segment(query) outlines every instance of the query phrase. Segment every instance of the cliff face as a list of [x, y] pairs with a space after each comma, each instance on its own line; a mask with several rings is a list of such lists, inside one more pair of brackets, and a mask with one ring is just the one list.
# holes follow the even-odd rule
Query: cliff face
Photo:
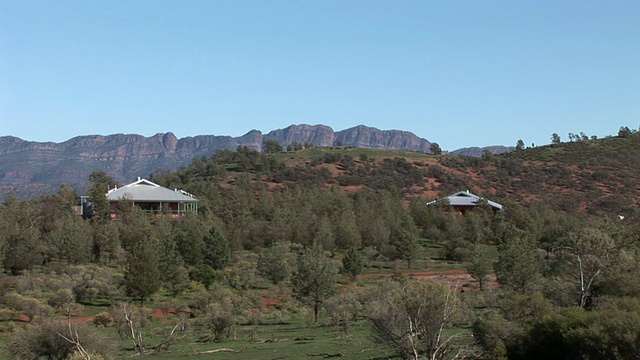
[[221, 149], [235, 150], [239, 145], [259, 150], [264, 140], [276, 140], [284, 147], [294, 142], [303, 143], [307, 142], [319, 147], [342, 145], [367, 148], [429, 152], [430, 142], [411, 133], [397, 130], [384, 131], [369, 127], [361, 126], [337, 132], [324, 125], [293, 125], [284, 129], [274, 130], [265, 135], [255, 129], [240, 137], [204, 135], [179, 139], [172, 133], [158, 134], [150, 137], [128, 134], [78, 136], [61, 143], [45, 142], [32, 142], [9, 136], [0, 137], [0, 200], [10, 192], [15, 192], [19, 198], [27, 198], [42, 194], [55, 192], [63, 184], [71, 186], [81, 193], [89, 176], [93, 171], [104, 171], [123, 184], [131, 182], [139, 176], [145, 177], [157, 170], [175, 170], [190, 163], [192, 159], [210, 155]]
[[453, 155], [462, 156], [481, 157], [485, 152], [488, 152], [495, 155], [513, 151], [516, 147], [511, 147], [503, 146], [495, 145], [497, 146], [481, 147], [483, 148], [477, 147], [470, 147], [458, 149], [449, 153], [449, 154]]
[[338, 132], [336, 138], [336, 142], [341, 142], [346, 146], [363, 147], [377, 149], [400, 150], [405, 150], [425, 152], [431, 152], [430, 148], [431, 142], [420, 138], [410, 132], [394, 130], [384, 131], [360, 125], [354, 128]]
[[313, 143], [315, 146], [320, 147], [334, 146], [335, 144], [336, 133], [330, 127], [322, 125], [317, 125], [313, 126], [309, 125], [292, 125], [284, 129], [274, 130], [265, 135], [264, 140], [274, 140], [280, 143], [284, 147], [295, 142], [304, 144], [306, 142]]

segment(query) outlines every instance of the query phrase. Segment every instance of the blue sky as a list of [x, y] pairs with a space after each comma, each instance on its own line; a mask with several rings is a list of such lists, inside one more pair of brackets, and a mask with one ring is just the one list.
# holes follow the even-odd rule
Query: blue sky
[[255, 128], [265, 132], [295, 124], [325, 124], [337, 131], [363, 124], [384, 130], [395, 129], [410, 131], [449, 150], [470, 146], [513, 145], [521, 138], [527, 144], [548, 144], [554, 131], [566, 141], [568, 132], [599, 136], [612, 135], [623, 125], [637, 129], [640, 119], [640, 1], [358, 1], [341, 0], [295, 1], [212, 1], [112, 0], [106, 1], [0, 0], [0, 135], [10, 135], [33, 141], [63, 141], [78, 135], [132, 133], [148, 136], [170, 131], [181, 137], [210, 134], [240, 136]]

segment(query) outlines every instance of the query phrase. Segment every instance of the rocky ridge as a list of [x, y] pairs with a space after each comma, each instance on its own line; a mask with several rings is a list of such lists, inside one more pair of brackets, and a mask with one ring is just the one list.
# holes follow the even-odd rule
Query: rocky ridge
[[178, 139], [173, 133], [159, 133], [150, 137], [132, 134], [94, 135], [78, 136], [61, 143], [47, 142], [33, 142], [10, 136], [0, 137], [0, 199], [13, 191], [20, 198], [28, 198], [57, 191], [60, 185], [68, 185], [81, 192], [90, 174], [95, 171], [104, 171], [122, 183], [127, 183], [139, 176], [147, 176], [155, 171], [164, 170], [172, 171], [189, 164], [193, 159], [208, 156], [221, 149], [235, 150], [239, 145], [259, 150], [265, 140], [275, 140], [285, 147], [293, 142], [308, 143], [321, 147], [342, 145], [365, 148], [430, 152], [431, 142], [410, 132], [394, 130], [381, 130], [363, 125], [336, 132], [326, 125], [293, 125], [283, 129], [274, 130], [266, 134], [255, 129], [240, 137], [205, 135]]

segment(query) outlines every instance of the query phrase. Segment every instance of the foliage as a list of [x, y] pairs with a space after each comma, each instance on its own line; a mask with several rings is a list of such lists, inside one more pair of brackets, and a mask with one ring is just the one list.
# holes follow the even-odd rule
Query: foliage
[[91, 203], [91, 207], [88, 209], [91, 211], [88, 217], [97, 219], [98, 220], [103, 220], [108, 219], [110, 211], [109, 202], [106, 196], [107, 192], [117, 184], [113, 178], [103, 171], [98, 171], [92, 173], [89, 177], [89, 199]]
[[296, 272], [293, 275], [292, 282], [294, 293], [298, 299], [302, 300], [310, 304], [313, 309], [314, 322], [317, 322], [320, 308], [324, 301], [335, 292], [336, 276], [337, 270], [333, 263], [326, 257], [322, 248], [319, 243], [315, 243], [311, 246], [306, 248], [298, 255]]
[[158, 291], [161, 285], [161, 280], [158, 266], [157, 245], [157, 240], [150, 235], [146, 234], [139, 238], [131, 247], [128, 254], [127, 266], [125, 274], [125, 284], [128, 294], [140, 300], [141, 305], [144, 305], [144, 300]]
[[496, 275], [499, 283], [506, 288], [521, 293], [531, 292], [537, 289], [540, 280], [541, 260], [539, 256], [535, 245], [532, 240], [525, 236], [514, 235], [514, 236], [498, 247], [498, 260], [495, 266]]
[[162, 283], [168, 288], [174, 297], [182, 293], [187, 289], [189, 282], [188, 270], [185, 267], [184, 261], [178, 251], [177, 245], [172, 238], [167, 236], [162, 238], [161, 245], [159, 248], [158, 263], [158, 269]]
[[235, 321], [227, 304], [213, 303], [208, 305], [205, 313], [206, 323], [206, 327], [212, 331], [214, 335], [214, 342], [220, 342], [224, 334], [234, 325]]
[[372, 302], [367, 317], [371, 324], [373, 342], [380, 345], [390, 347], [404, 359], [413, 359], [417, 360], [424, 356], [429, 359], [445, 359], [459, 351], [451, 346], [451, 338], [445, 336], [444, 330], [450, 326], [459, 310], [459, 301], [455, 293], [448, 285], [431, 281], [417, 281], [408, 279], [402, 282], [387, 282], [381, 285], [378, 291], [378, 297]]
[[342, 260], [342, 269], [343, 273], [350, 275], [352, 279], [355, 279], [358, 275], [362, 273], [364, 265], [364, 261], [363, 257], [355, 247], [351, 247], [346, 253]]
[[212, 267], [213, 269], [220, 270], [227, 266], [231, 256], [231, 251], [229, 243], [226, 237], [217, 226], [212, 226], [208, 233], [205, 236], [203, 242], [203, 250], [204, 264]]
[[431, 143], [430, 148], [431, 151], [433, 155], [440, 155], [442, 154], [442, 150], [439, 144], [434, 142], [435, 143]]
[[493, 265], [490, 258], [487, 250], [485, 246], [480, 244], [475, 244], [471, 253], [470, 258], [467, 264], [466, 268], [469, 273], [479, 284], [480, 290], [484, 290], [489, 276], [491, 272]]
[[290, 271], [289, 258], [288, 260], [289, 247], [285, 245], [277, 245], [264, 249], [260, 254], [257, 264], [257, 271], [259, 275], [269, 280], [274, 284], [277, 284], [286, 280], [289, 278]]
[[[83, 220], [72, 211], [78, 197], [65, 187], [56, 194], [23, 201], [8, 197], [0, 208], [0, 258], [6, 274], [0, 280], [3, 320], [26, 315], [26, 328], [69, 313], [94, 314], [114, 305], [115, 327], [100, 331], [130, 333], [131, 326], [117, 319], [117, 303], [154, 296], [153, 307], [170, 302], [192, 316], [179, 328], [158, 328], [168, 320], [149, 319], [147, 309], [132, 307], [127, 312], [138, 338], [124, 337], [128, 348], [161, 351], [146, 340], [179, 331], [184, 350], [206, 346], [195, 339], [226, 341], [226, 336], [260, 341], [260, 335], [274, 332], [287, 339], [289, 330], [301, 334], [329, 333], [357, 343], [366, 333], [358, 318], [390, 304], [399, 304], [405, 290], [394, 292], [412, 281], [401, 280], [379, 287], [378, 273], [417, 274], [422, 270], [465, 269], [484, 287], [494, 259], [500, 290], [463, 293], [476, 307], [464, 310], [476, 317], [474, 335], [486, 358], [527, 358], [526, 353], [562, 358], [561, 350], [548, 356], [535, 349], [547, 340], [562, 335], [559, 350], [575, 346], [580, 357], [591, 358], [629, 358], [634, 350], [636, 299], [640, 293], [639, 219], [636, 211], [640, 136], [631, 129], [620, 136], [598, 139], [572, 134], [571, 141], [478, 158], [352, 149], [297, 148], [296, 152], [263, 154], [251, 149], [221, 150], [208, 158], [194, 159], [192, 166], [154, 178], [155, 182], [196, 193], [201, 201], [200, 213], [173, 219], [149, 217], [132, 207], [121, 208], [117, 218], [109, 221]], [[431, 205], [428, 200], [466, 188], [505, 205], [506, 211], [496, 213], [481, 206], [460, 215], [443, 200]], [[428, 357], [423, 334], [413, 337], [419, 353]], [[442, 333], [446, 336], [470, 331], [461, 324]], [[269, 335], [278, 350], [296, 348]], [[371, 358], [371, 354], [359, 350], [346, 356]], [[331, 327], [306, 323], [312, 312], [317, 322]], [[344, 276], [335, 275], [341, 260]], [[214, 321], [223, 325], [216, 336]], [[8, 320], [0, 330], [14, 328]], [[210, 336], [200, 337], [206, 328]]]
[[212, 268], [211, 266], [204, 264], [192, 269], [189, 273], [190, 280], [198, 282], [205, 286], [207, 288], [211, 286], [215, 282], [221, 280], [222, 276], [219, 272]]
[[109, 357], [114, 354], [114, 343], [106, 338], [92, 326], [74, 324], [69, 321], [55, 320], [29, 325], [21, 329], [16, 329], [6, 345], [10, 358], [23, 360], [47, 358], [52, 359], [66, 359], [76, 352], [81, 351], [87, 354]]

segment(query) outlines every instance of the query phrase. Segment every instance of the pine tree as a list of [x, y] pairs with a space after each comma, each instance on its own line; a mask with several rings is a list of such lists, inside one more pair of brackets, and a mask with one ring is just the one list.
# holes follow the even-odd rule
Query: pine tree
[[307, 302], [312, 306], [314, 314], [314, 322], [317, 322], [319, 310], [325, 300], [335, 292], [336, 274], [336, 268], [326, 256], [320, 244], [314, 243], [312, 247], [305, 248], [303, 252], [298, 256], [297, 270], [292, 280], [295, 296], [299, 299]]
[[184, 265], [184, 261], [177, 249], [176, 243], [169, 237], [163, 237], [160, 249], [158, 266], [160, 273], [160, 278], [165, 287], [169, 289], [174, 297], [183, 292], [188, 287], [189, 281], [188, 273]]
[[220, 270], [227, 266], [231, 256], [231, 252], [228, 240], [220, 230], [214, 225], [205, 236], [203, 245], [204, 261], [205, 264], [211, 266], [213, 269]]
[[91, 174], [89, 178], [89, 199], [92, 204], [93, 213], [86, 216], [104, 220], [109, 217], [110, 207], [109, 202], [106, 195], [110, 188], [117, 184], [113, 178], [102, 171], [98, 171]]
[[147, 233], [136, 240], [129, 249], [125, 277], [125, 286], [128, 294], [133, 297], [140, 299], [142, 307], [144, 304], [144, 300], [158, 291], [161, 285], [160, 276], [160, 272], [158, 266], [157, 247], [156, 246], [157, 240]]
[[342, 265], [344, 273], [348, 274], [354, 279], [360, 274], [362, 273], [363, 268], [364, 264], [364, 260], [363, 258], [355, 247], [351, 247], [345, 255], [342, 260]]

